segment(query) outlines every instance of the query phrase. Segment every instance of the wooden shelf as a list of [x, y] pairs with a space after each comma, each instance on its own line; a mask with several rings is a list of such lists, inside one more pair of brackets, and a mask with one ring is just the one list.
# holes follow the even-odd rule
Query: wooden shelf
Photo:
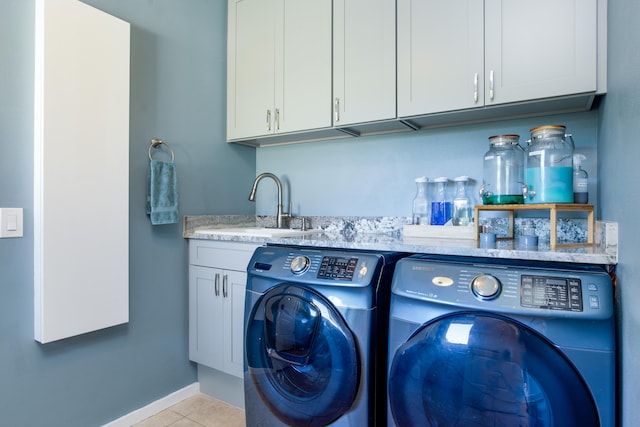
[[[550, 223], [550, 244], [551, 248], [560, 247], [572, 247], [593, 245], [594, 241], [594, 206], [589, 204], [565, 204], [560, 203], [556, 204], [521, 204], [499, 205], [480, 205], [475, 206], [475, 239], [479, 241], [479, 229], [480, 217], [479, 215], [481, 211], [505, 211], [509, 213], [509, 223], [508, 238], [513, 240], [514, 234], [514, 223], [515, 211], [526, 210], [544, 210], [549, 211]], [[588, 217], [587, 242], [581, 243], [577, 243], [557, 244], [557, 213], [560, 211], [568, 211], [587, 212]]]

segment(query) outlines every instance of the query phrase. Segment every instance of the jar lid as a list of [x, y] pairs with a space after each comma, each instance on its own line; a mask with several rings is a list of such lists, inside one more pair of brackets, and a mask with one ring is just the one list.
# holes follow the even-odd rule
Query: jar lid
[[439, 177], [434, 179], [434, 182], [439, 183], [445, 183], [449, 181], [450, 180], [446, 177]]
[[504, 134], [500, 135], [495, 135], [488, 138], [491, 145], [505, 145], [510, 144], [514, 145], [519, 143], [520, 135], [516, 134]]
[[469, 180], [469, 177], [467, 176], [459, 176], [454, 179], [455, 182], [465, 182]]
[[566, 126], [562, 125], [545, 125], [541, 126], [535, 127], [531, 129], [530, 130], [531, 135], [536, 135], [541, 133], [558, 134], [564, 134], [566, 130]]
[[428, 178], [426, 176], [422, 176], [415, 179], [416, 184], [417, 183], [421, 183], [428, 182]]

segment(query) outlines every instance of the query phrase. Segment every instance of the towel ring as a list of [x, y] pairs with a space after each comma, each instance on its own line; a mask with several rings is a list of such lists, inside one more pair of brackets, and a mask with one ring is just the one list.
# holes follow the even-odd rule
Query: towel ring
[[151, 143], [148, 150], [148, 155], [150, 160], [152, 160], [152, 155], [151, 153], [152, 149], [158, 148], [162, 145], [164, 145], [167, 147], [171, 154], [171, 161], [174, 162], [174, 153], [172, 149], [169, 145], [169, 144], [165, 142], [158, 138], [151, 138]]

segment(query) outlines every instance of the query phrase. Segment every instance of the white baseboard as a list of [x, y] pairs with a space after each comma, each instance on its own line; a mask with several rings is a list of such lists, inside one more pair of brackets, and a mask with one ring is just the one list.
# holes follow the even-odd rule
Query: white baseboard
[[172, 393], [147, 405], [104, 425], [103, 427], [129, 427], [153, 415], [166, 409], [183, 400], [200, 393], [200, 384], [196, 382]]

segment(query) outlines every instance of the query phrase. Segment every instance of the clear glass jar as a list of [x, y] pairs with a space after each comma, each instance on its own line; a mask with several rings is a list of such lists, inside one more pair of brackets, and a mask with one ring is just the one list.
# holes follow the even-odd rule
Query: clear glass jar
[[472, 211], [469, 197], [467, 195], [467, 188], [469, 177], [467, 176], [461, 176], [454, 179], [456, 186], [456, 194], [453, 201], [452, 222], [453, 226], [466, 226], [470, 224], [472, 220]]
[[520, 135], [512, 134], [489, 136], [490, 150], [484, 155], [483, 170], [483, 184], [480, 189], [483, 205], [518, 204], [524, 203], [523, 189], [524, 183], [524, 151], [519, 144]]
[[412, 224], [417, 225], [429, 225], [430, 221], [429, 216], [429, 208], [427, 200], [427, 186], [428, 178], [424, 176], [415, 179], [417, 190], [416, 195], [413, 200], [412, 211]]
[[540, 203], [572, 203], [574, 198], [573, 191], [573, 157], [574, 145], [572, 136], [565, 133], [566, 127], [562, 125], [546, 125], [530, 129], [531, 138], [525, 151], [525, 178], [526, 186], [525, 203], [529, 204]]

